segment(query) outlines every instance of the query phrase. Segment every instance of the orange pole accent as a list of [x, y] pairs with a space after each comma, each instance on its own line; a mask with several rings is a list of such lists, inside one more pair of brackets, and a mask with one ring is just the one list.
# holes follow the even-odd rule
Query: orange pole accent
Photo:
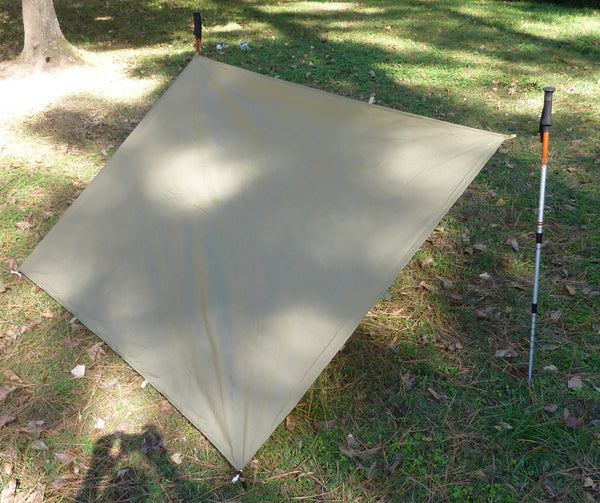
[[198, 54], [200, 54], [200, 41], [201, 40], [197, 39], [195, 41], [195, 49]]
[[542, 164], [547, 165], [548, 152], [549, 148], [549, 132], [543, 132], [542, 135]]

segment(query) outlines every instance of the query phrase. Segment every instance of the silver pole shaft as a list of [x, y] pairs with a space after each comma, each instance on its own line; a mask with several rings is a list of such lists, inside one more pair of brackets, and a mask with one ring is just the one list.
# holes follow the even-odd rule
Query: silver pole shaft
[[532, 307], [532, 318], [530, 344], [528, 379], [528, 383], [532, 384], [532, 377], [535, 339], [535, 335], [537, 312], [540, 269], [541, 263], [542, 238], [543, 234], [545, 195], [545, 191], [547, 172], [547, 165], [543, 163], [541, 169], [540, 192], [538, 210], [538, 219], [536, 233], [536, 255], [535, 266], [534, 285]]

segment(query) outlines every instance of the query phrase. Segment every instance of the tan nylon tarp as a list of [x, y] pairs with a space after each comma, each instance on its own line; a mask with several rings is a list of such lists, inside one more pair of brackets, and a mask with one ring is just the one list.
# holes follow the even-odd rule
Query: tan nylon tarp
[[242, 469], [298, 401], [458, 197], [506, 137], [386, 109], [273, 79], [196, 56], [107, 164], [25, 262], [22, 270], [114, 349], [162, 393], [211, 440], [236, 469]]

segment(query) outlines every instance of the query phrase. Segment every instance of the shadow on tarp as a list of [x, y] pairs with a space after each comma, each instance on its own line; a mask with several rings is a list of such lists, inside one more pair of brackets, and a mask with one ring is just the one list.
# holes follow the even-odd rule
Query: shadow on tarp
[[206, 490], [201, 487], [200, 483], [188, 480], [171, 458], [166, 448], [167, 441], [154, 425], [147, 424], [140, 434], [127, 434], [118, 432], [100, 437], [95, 443], [92, 454], [91, 465], [85, 477], [82, 488], [75, 498], [77, 503], [104, 501], [113, 503], [137, 501], [206, 501], [210, 499]]

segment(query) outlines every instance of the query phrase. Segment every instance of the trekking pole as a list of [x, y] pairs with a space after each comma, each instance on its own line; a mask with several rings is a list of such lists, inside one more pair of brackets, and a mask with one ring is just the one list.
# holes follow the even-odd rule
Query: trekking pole
[[536, 235], [536, 253], [534, 282], [533, 299], [531, 308], [532, 316], [530, 346], [528, 378], [528, 383], [532, 384], [532, 376], [535, 336], [536, 320], [538, 304], [538, 292], [541, 258], [541, 249], [542, 245], [545, 192], [550, 127], [552, 126], [552, 99], [555, 88], [551, 87], [544, 87], [544, 103], [540, 121], [539, 133], [542, 144], [542, 159], [539, 202], [538, 211], [538, 217]]
[[194, 34], [196, 39], [195, 42], [195, 49], [197, 54], [200, 54], [201, 45], [202, 31], [202, 25], [201, 14], [198, 10], [193, 12], [194, 24]]

